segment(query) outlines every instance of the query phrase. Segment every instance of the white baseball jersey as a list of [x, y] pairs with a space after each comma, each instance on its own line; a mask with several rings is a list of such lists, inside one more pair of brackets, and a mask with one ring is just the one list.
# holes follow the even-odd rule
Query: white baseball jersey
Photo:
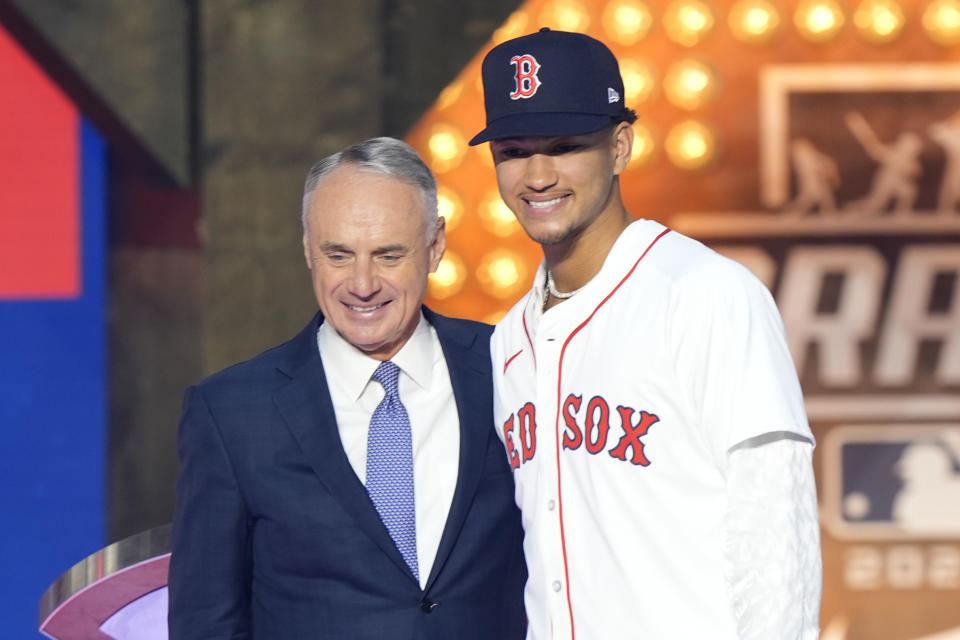
[[780, 318], [769, 292], [744, 267], [653, 221], [638, 220], [621, 233], [599, 273], [573, 297], [542, 314], [544, 266], [540, 267], [534, 288], [500, 321], [492, 340], [496, 426], [514, 472], [517, 502], [522, 509], [529, 577], [525, 595], [530, 640], [710, 638], [714, 640], [738, 637], [723, 566], [726, 455], [732, 446], [754, 436], [775, 431], [793, 432], [811, 440], [798, 381], [788, 350]]

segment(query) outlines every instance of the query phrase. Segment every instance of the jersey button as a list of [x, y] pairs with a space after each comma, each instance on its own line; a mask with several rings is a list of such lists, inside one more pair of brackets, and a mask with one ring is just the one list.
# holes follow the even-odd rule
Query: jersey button
[[558, 580], [552, 583], [552, 587], [555, 592], [559, 592], [561, 590], [562, 586], [561, 582]]
[[549, 511], [554, 511], [554, 510], [556, 506], [556, 501], [552, 499], [550, 499], [547, 504], [547, 507]]

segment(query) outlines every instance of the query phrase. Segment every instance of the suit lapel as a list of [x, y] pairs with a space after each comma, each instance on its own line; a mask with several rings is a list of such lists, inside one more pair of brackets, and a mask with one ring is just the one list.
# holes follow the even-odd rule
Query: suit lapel
[[430, 588], [448, 558], [473, 501], [482, 471], [489, 437], [493, 430], [493, 425], [486, 422], [491, 418], [491, 409], [482, 405], [490, 400], [490, 394], [476, 391], [492, 386], [488, 348], [485, 344], [477, 345], [476, 333], [431, 312], [425, 308], [425, 314], [436, 329], [446, 360], [454, 393], [460, 425], [460, 445], [458, 478], [449, 513], [426, 588]]
[[364, 486], [352, 468], [340, 440], [335, 413], [327, 385], [325, 373], [316, 346], [316, 330], [320, 316], [291, 343], [293, 357], [288, 367], [283, 367], [282, 372], [291, 378], [289, 383], [275, 393], [274, 401], [287, 426], [322, 484], [338, 500], [345, 511], [355, 518], [359, 528], [364, 532], [399, 566], [414, 580], [410, 571], [371, 502]]

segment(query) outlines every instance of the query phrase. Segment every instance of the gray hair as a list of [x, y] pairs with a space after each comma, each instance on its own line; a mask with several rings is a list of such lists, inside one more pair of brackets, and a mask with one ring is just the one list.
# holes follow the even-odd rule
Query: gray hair
[[431, 240], [439, 224], [436, 181], [431, 171], [412, 147], [403, 141], [390, 137], [378, 137], [354, 144], [341, 151], [328, 156], [316, 163], [309, 172], [306, 179], [303, 193], [301, 219], [303, 230], [306, 231], [308, 213], [313, 193], [323, 178], [340, 166], [353, 165], [363, 169], [389, 176], [417, 188], [421, 197], [428, 241]]

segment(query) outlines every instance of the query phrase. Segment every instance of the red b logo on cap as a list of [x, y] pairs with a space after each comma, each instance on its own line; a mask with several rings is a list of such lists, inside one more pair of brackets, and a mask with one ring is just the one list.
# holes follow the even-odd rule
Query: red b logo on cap
[[514, 56], [509, 63], [516, 65], [515, 82], [515, 90], [509, 95], [512, 100], [531, 98], [535, 94], [541, 84], [537, 74], [541, 66], [533, 56], [529, 54]]

